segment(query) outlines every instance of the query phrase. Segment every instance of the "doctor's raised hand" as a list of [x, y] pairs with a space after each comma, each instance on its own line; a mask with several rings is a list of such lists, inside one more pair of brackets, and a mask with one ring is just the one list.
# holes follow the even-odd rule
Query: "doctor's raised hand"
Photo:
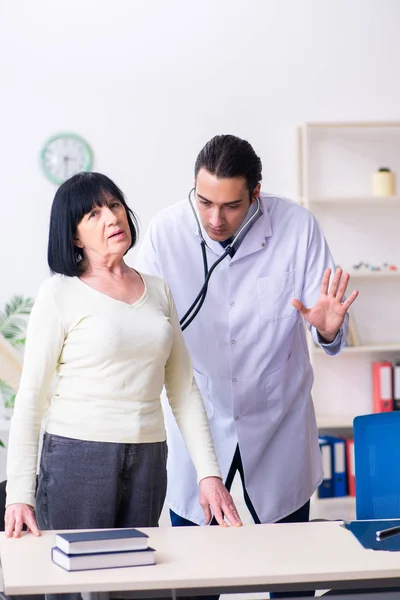
[[327, 268], [324, 273], [323, 277], [318, 301], [313, 307], [309, 308], [305, 307], [303, 303], [297, 299], [292, 300], [293, 306], [302, 314], [304, 318], [311, 326], [316, 328], [319, 334], [323, 339], [327, 343], [333, 342], [344, 321], [346, 313], [351, 305], [358, 296], [358, 291], [354, 290], [347, 299], [343, 302], [350, 277], [349, 273], [344, 273], [339, 267], [336, 271], [330, 286], [331, 269]]

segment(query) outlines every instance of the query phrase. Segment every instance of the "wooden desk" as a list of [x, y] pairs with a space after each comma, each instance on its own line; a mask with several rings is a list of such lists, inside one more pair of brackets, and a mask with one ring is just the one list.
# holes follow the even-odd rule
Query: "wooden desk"
[[242, 528], [194, 527], [142, 529], [149, 535], [150, 545], [157, 550], [157, 565], [153, 566], [78, 572], [67, 572], [51, 562], [51, 548], [54, 544], [54, 532], [44, 532], [40, 539], [27, 534], [20, 539], [7, 539], [1, 534], [1, 555], [5, 593], [10, 595], [47, 593], [132, 591], [132, 597], [176, 595], [185, 590], [194, 593], [254, 591], [282, 590], [346, 589], [400, 585], [400, 553], [365, 550], [353, 536], [337, 522], [312, 522], [307, 524], [251, 525]]

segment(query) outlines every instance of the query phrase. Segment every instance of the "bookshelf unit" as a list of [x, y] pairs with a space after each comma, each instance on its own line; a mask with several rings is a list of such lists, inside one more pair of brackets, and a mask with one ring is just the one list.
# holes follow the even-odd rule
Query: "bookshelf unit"
[[[345, 347], [338, 357], [329, 357], [309, 339], [310, 356], [314, 371], [313, 399], [320, 433], [352, 438], [352, 424], [355, 416], [372, 412], [372, 387], [371, 364], [373, 360], [400, 361], [400, 246], [398, 233], [400, 221], [400, 122], [352, 122], [346, 123], [307, 123], [298, 128], [298, 201], [313, 213], [323, 230], [336, 264], [351, 274], [349, 290], [358, 289], [359, 295], [349, 312], [359, 340], [357, 345]], [[355, 499], [351, 497], [320, 499], [314, 493], [311, 506], [311, 517], [355, 519]], [[387, 167], [397, 175], [397, 195], [377, 197], [372, 193], [372, 174], [382, 167]], [[370, 266], [378, 267], [382, 270], [373, 270]]]
[[[350, 437], [352, 433], [352, 421], [355, 416], [370, 413], [372, 409], [372, 395], [370, 363], [374, 360], [400, 360], [400, 247], [399, 239], [400, 209], [400, 196], [377, 197], [372, 195], [372, 174], [382, 167], [389, 167], [397, 176], [397, 195], [400, 187], [400, 122], [364, 122], [360, 123], [307, 123], [298, 128], [298, 174], [299, 202], [312, 212], [322, 227], [336, 263], [351, 274], [349, 290], [358, 289], [360, 294], [351, 309], [351, 317], [359, 339], [359, 345], [346, 347], [338, 357], [329, 357], [309, 340], [310, 354], [315, 376], [313, 398], [319, 427], [323, 432], [345, 430]], [[369, 267], [354, 268], [361, 262], [383, 270], [373, 270]], [[382, 269], [384, 263], [398, 270]]]

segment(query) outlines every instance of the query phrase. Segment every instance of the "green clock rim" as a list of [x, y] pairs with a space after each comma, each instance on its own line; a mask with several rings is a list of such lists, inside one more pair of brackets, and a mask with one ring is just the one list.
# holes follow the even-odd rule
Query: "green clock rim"
[[46, 168], [44, 162], [44, 157], [47, 146], [52, 142], [59, 139], [67, 138], [76, 140], [80, 142], [85, 147], [86, 153], [86, 162], [83, 171], [90, 171], [93, 163], [93, 152], [90, 146], [86, 140], [79, 135], [74, 133], [68, 132], [60, 132], [62, 133], [55, 134], [48, 138], [43, 145], [42, 149], [40, 153], [40, 160], [42, 169], [46, 177], [53, 183], [57, 185], [61, 185], [66, 180], [60, 179], [52, 175]]

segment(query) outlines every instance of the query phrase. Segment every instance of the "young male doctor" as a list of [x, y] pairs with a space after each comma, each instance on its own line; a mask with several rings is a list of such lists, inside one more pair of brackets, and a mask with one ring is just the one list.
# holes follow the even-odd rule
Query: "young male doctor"
[[[349, 307], [358, 295], [356, 290], [345, 300], [349, 276], [338, 269], [334, 273], [334, 263], [320, 227], [311, 213], [299, 205], [284, 198], [259, 192], [262, 173], [261, 160], [248, 142], [231, 135], [219, 135], [210, 140], [199, 153], [195, 165], [195, 187], [191, 195], [193, 206], [186, 200], [162, 211], [151, 222], [140, 249], [136, 264], [137, 269], [163, 277], [172, 289], [180, 318], [185, 314], [203, 285], [205, 270], [201, 244], [203, 239], [208, 268], [228, 249], [229, 254], [217, 266], [209, 279], [205, 300], [197, 315], [183, 332], [194, 366], [194, 374], [204, 400], [222, 473], [229, 487], [237, 469], [241, 475], [246, 503], [256, 523], [309, 520], [309, 498], [322, 480], [322, 464], [311, 392], [313, 377], [306, 340], [305, 321], [315, 342], [330, 356], [338, 354], [346, 338]], [[204, 524], [204, 514], [198, 503], [198, 489], [195, 470], [171, 412], [167, 411], [169, 461], [167, 501], [173, 525]], [[236, 235], [241, 230], [237, 241], [229, 248]]]

